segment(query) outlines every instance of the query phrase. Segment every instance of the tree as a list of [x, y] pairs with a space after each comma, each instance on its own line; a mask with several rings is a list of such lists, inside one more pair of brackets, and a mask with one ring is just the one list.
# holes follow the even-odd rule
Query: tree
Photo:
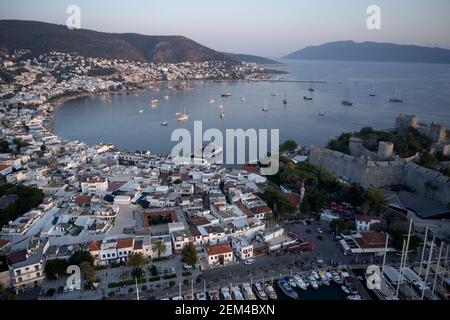
[[70, 265], [74, 265], [81, 266], [82, 263], [85, 262], [89, 263], [92, 267], [94, 264], [94, 258], [88, 251], [82, 250], [78, 250], [80, 251], [76, 251], [69, 259], [69, 263]]
[[80, 269], [83, 276], [86, 282], [90, 285], [96, 281], [96, 277], [95, 268], [87, 261], [83, 261], [80, 266]]
[[[399, 230], [395, 230], [390, 233], [390, 234], [392, 238], [393, 247], [400, 251], [402, 250], [403, 246], [403, 240], [407, 240], [407, 234], [406, 234]], [[411, 251], [416, 252], [417, 250], [421, 245], [421, 240], [418, 236], [413, 234], [410, 238], [409, 247], [409, 251]]]
[[162, 254], [164, 254], [165, 253], [167, 249], [166, 244], [161, 240], [159, 240], [153, 245], [152, 250], [157, 253], [158, 258], [160, 258]]
[[330, 222], [330, 228], [334, 230], [336, 234], [340, 233], [348, 229], [348, 226], [344, 219], [335, 219]]
[[280, 152], [294, 152], [297, 148], [298, 146], [296, 142], [292, 140], [288, 140], [281, 144], [279, 148]]
[[188, 243], [182, 250], [182, 258], [184, 262], [190, 265], [192, 265], [196, 263], [198, 259], [196, 249], [193, 243]]
[[371, 212], [377, 213], [381, 210], [387, 205], [387, 201], [382, 191], [381, 191], [377, 188], [369, 188], [365, 193], [366, 203], [368, 207]]
[[65, 275], [68, 265], [69, 265], [66, 260], [60, 259], [54, 259], [52, 260], [48, 260], [45, 265], [44, 269], [44, 273], [47, 279], [52, 280], [54, 280], [58, 279], [61, 275]]
[[143, 254], [141, 253], [131, 253], [128, 258], [128, 265], [133, 267], [136, 269], [142, 269], [142, 267], [146, 264], [146, 260]]

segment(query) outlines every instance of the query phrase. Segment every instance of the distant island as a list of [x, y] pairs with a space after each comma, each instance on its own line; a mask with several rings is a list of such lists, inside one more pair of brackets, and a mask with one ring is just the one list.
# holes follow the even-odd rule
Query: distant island
[[220, 53], [183, 36], [150, 36], [131, 33], [120, 34], [99, 32], [84, 29], [76, 30], [69, 30], [66, 26], [34, 21], [10, 20], [0, 20], [0, 50], [12, 52], [21, 49], [29, 49], [34, 56], [53, 51], [74, 54], [91, 57], [160, 63], [195, 62], [212, 61], [223, 61], [232, 65], [240, 62]]
[[225, 55], [237, 61], [249, 63], [255, 63], [263, 65], [282, 65], [282, 63], [274, 60], [259, 56], [252, 55], [246, 54], [241, 54], [231, 53], [221, 52]]
[[424, 47], [413, 45], [403, 45], [388, 43], [383, 43], [367, 42], [357, 43], [353, 41], [338, 41], [316, 46], [310, 46], [298, 51], [292, 53], [284, 57], [284, 59], [313, 60], [360, 61], [389, 62], [424, 63], [435, 63], [446, 64], [450, 63], [450, 50], [439, 48]]

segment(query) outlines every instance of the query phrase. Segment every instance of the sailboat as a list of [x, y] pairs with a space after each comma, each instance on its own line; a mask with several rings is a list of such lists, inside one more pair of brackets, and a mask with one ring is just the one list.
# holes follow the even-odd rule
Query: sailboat
[[305, 99], [303, 100], [312, 101], [313, 99], [313, 97], [311, 91], [308, 90], [306, 93], [306, 94], [303, 98]]
[[189, 118], [190, 117], [186, 114], [185, 109], [185, 108], [184, 106], [183, 113], [178, 116], [178, 121], [183, 122], [183, 121], [187, 121]]
[[343, 105], [346, 106], [353, 106], [353, 103], [350, 98], [350, 91], [351, 90], [347, 89], [345, 91], [345, 98], [342, 102]]
[[209, 102], [211, 104], [215, 103], [215, 98], [214, 100], [212, 96], [211, 95]]
[[370, 97], [375, 97], [376, 95], [374, 92], [373, 87], [372, 85], [371, 90], [369, 94]]
[[219, 111], [219, 115], [221, 119], [223, 119], [225, 115], [224, 111], [224, 107], [225, 106], [222, 105], [218, 106]]
[[394, 90], [394, 97], [389, 100], [390, 102], [395, 103], [401, 103], [404, 101], [401, 98], [401, 94], [399, 90]]
[[285, 93], [283, 100], [283, 104], [286, 105], [287, 105], [288, 101], [287, 100], [287, 94]]
[[268, 112], [269, 110], [267, 106], [267, 99], [265, 99], [264, 105], [262, 109], [263, 112]]

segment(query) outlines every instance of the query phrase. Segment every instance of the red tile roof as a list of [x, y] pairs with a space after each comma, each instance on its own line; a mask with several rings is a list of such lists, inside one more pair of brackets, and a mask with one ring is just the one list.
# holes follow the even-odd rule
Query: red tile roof
[[385, 246], [386, 240], [386, 234], [378, 232], [364, 232], [366, 233], [361, 233], [361, 238], [357, 238], [355, 239], [358, 244], [363, 248], [380, 248]]
[[87, 195], [81, 195], [77, 197], [76, 196], [75, 202], [77, 205], [81, 205], [90, 204], [92, 197]]
[[260, 174], [260, 168], [258, 166], [254, 166], [246, 165], [242, 167], [242, 170], [244, 170], [250, 173], [259, 174]]
[[266, 206], [262, 206], [260, 207], [252, 208], [251, 211], [255, 214], [269, 213], [273, 211], [272, 210], [270, 207]]
[[380, 218], [376, 216], [362, 215], [358, 215], [354, 218], [358, 221], [367, 222], [367, 223], [375, 220], [376, 221], [381, 221], [381, 219]]
[[197, 227], [190, 227], [190, 231], [193, 237], [200, 237], [201, 235], [201, 234], [198, 229]]
[[250, 218], [254, 216], [253, 212], [248, 209], [242, 202], [238, 201], [236, 201], [235, 204], [248, 218]]
[[14, 264], [26, 261], [27, 259], [27, 250], [23, 249], [25, 250], [17, 251], [13, 252], [9, 254], [8, 259], [10, 263], [10, 264]]
[[6, 169], [11, 167], [11, 165], [8, 165], [0, 164], [0, 171], [2, 171]]
[[205, 250], [206, 250], [208, 256], [213, 256], [222, 254], [231, 253], [232, 252], [232, 248], [226, 243], [222, 244], [210, 245], [205, 246]]
[[92, 241], [87, 244], [87, 249], [92, 252], [93, 251], [99, 251], [101, 250], [101, 246], [102, 242], [101, 240], [95, 240], [97, 241]]
[[123, 239], [119, 239], [117, 242], [116, 248], [118, 249], [131, 248], [133, 247], [134, 239], [132, 238], [125, 238]]

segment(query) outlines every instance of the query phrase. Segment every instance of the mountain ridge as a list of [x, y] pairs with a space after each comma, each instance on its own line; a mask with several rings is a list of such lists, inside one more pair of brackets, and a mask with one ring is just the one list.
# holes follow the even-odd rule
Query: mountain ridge
[[15, 20], [0, 20], [0, 49], [11, 51], [18, 49], [31, 49], [33, 56], [50, 51], [57, 51], [67, 53], [75, 53], [90, 57], [144, 61], [159, 63], [218, 61], [224, 61], [231, 65], [239, 63], [233, 59], [219, 52], [209, 48], [183, 36], [171, 35], [145, 35], [134, 33], [108, 33], [85, 29], [69, 30], [66, 26], [37, 21]]
[[313, 46], [309, 46], [287, 55], [282, 59], [313, 60], [359, 61], [388, 62], [430, 63], [441, 63], [446, 64], [450, 63], [450, 50], [437, 47], [429, 47], [414, 45], [408, 45], [389, 43], [369, 42], [371, 41], [357, 42], [350, 40], [342, 41], [329, 42], [321, 45]]

